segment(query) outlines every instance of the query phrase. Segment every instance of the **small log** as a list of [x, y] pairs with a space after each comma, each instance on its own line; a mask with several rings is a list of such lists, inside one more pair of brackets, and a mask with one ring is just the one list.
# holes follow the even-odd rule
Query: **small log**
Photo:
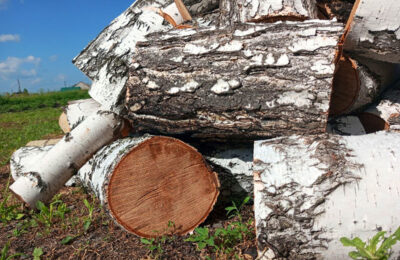
[[[144, 40], [145, 35], [154, 32], [161, 32], [171, 29], [172, 25], [166, 22], [154, 9], [158, 8], [168, 13], [172, 10], [175, 4], [172, 0], [136, 0], [130, 7], [107, 26], [73, 61], [76, 66], [93, 81], [92, 86], [89, 92], [91, 96], [109, 110], [118, 113], [122, 112], [123, 104], [123, 98], [125, 94], [125, 83], [128, 75], [128, 67], [135, 52], [135, 45], [137, 41]], [[218, 7], [218, 0], [187, 0], [183, 2], [188, 8], [190, 13], [194, 16], [214, 10]], [[177, 20], [176, 15], [170, 14]], [[207, 25], [210, 21], [204, 21]]]
[[148, 41], [137, 44], [137, 54], [132, 65], [127, 86], [126, 106], [129, 111], [128, 116], [137, 131], [173, 134], [186, 133], [193, 137], [208, 138], [237, 138], [242, 140], [260, 137], [269, 137], [301, 132], [306, 133], [321, 133], [325, 131], [328, 113], [337, 41], [342, 31], [342, 25], [332, 21], [318, 21], [314, 20], [309, 22], [265, 24], [261, 25], [241, 24], [229, 29], [216, 29], [211, 27], [194, 30], [171, 31], [167, 33], [156, 33], [148, 36]]
[[[142, 237], [156, 237], [171, 233], [183, 235], [193, 230], [206, 219], [218, 197], [219, 191], [219, 184], [217, 175], [207, 166], [202, 156], [192, 147], [174, 138], [155, 136], [120, 139], [98, 151], [80, 170], [78, 175], [84, 185], [94, 192], [110, 215], [121, 227], [127, 231]], [[173, 228], [167, 228], [170, 221], [174, 224]]]
[[64, 110], [65, 115], [67, 120], [68, 128], [72, 130], [73, 129], [83, 121], [90, 115], [100, 110], [101, 106], [98, 102], [93, 99], [84, 99], [80, 100], [77, 100], [68, 102], [68, 104]]
[[254, 0], [250, 1], [246, 0], [221, 0], [220, 5], [220, 10], [221, 14], [220, 19], [220, 23], [226, 25], [232, 25], [235, 23], [247, 23], [245, 22], [267, 23], [279, 21], [303, 21], [309, 19], [318, 19], [318, 10], [315, 0], [284, 0], [280, 1], [266, 0]]
[[381, 92], [384, 87], [384, 83], [374, 77], [367, 67], [363, 66], [358, 62], [350, 57], [342, 56], [336, 65], [336, 69], [333, 81], [333, 86], [330, 109], [329, 112], [331, 116], [335, 116], [357, 112], [360, 112], [365, 106], [374, 102]]
[[[270, 258], [303, 259], [344, 259], [353, 248], [343, 247], [339, 239], [344, 236], [353, 238], [357, 236], [364, 240], [372, 238], [379, 229], [394, 233], [400, 222], [400, 187], [398, 166], [400, 162], [400, 133], [380, 132], [375, 134], [359, 136], [331, 136], [327, 135], [307, 136], [294, 136], [256, 142], [254, 150], [255, 163], [254, 167], [255, 213], [256, 230], [260, 259]], [[400, 244], [393, 248], [393, 257], [400, 256]]]
[[123, 128], [123, 122], [119, 117], [112, 113], [104, 111], [100, 111], [89, 117], [60, 141], [40, 159], [29, 165], [33, 165], [29, 172], [25, 172], [10, 186], [10, 190], [22, 201], [30, 207], [35, 208], [37, 201], [48, 202], [58, 191], [97, 150], [114, 139], [120, 136]]
[[347, 52], [371, 59], [394, 63], [400, 63], [400, 20], [398, 16], [400, 12], [400, 3], [396, 0], [379, 1], [379, 2], [372, 0], [357, 0], [354, 6], [346, 27], [346, 32], [344, 36], [344, 50]]
[[374, 105], [370, 107], [361, 114], [363, 122], [371, 131], [388, 130], [400, 130], [400, 84], [397, 84], [393, 89], [389, 89], [383, 94], [379, 103]]

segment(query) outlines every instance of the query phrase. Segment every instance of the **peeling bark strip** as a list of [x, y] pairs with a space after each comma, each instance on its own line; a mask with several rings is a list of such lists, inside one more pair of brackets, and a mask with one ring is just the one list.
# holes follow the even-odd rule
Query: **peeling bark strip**
[[265, 22], [288, 21], [303, 21], [309, 19], [318, 19], [318, 10], [315, 0], [236, 0], [221, 0], [220, 5], [220, 10], [221, 14], [220, 19], [220, 24], [231, 25], [235, 23], [256, 22]]
[[400, 63], [400, 21], [399, 17], [400, 9], [400, 2], [396, 0], [377, 1], [373, 0], [357, 0], [354, 6], [353, 12], [348, 22], [347, 27], [348, 31], [345, 39], [344, 46], [344, 50], [364, 57], [393, 63]]
[[[74, 64], [93, 81], [93, 83], [90, 91], [90, 95], [107, 109], [119, 113], [121, 110], [121, 100], [124, 96], [125, 92], [124, 86], [127, 79], [127, 67], [130, 63], [133, 56], [136, 42], [144, 40], [144, 36], [152, 32], [165, 31], [173, 27], [162, 18], [162, 17], [152, 10], [146, 7], [152, 7], [169, 10], [174, 3], [173, 0], [137, 0], [123, 13], [113, 21], [73, 60]], [[218, 7], [218, 0], [188, 0], [184, 2], [192, 15], [198, 15], [212, 10]]]
[[[255, 146], [255, 176], [254, 180], [255, 198], [255, 217], [259, 254], [273, 258], [283, 257], [290, 259], [346, 259], [351, 248], [343, 247], [339, 240], [341, 236], [353, 237], [358, 236], [364, 240], [376, 234], [377, 230], [395, 231], [400, 223], [400, 189], [398, 164], [400, 164], [400, 133], [380, 132], [370, 135], [341, 137], [324, 135], [312, 136], [294, 136], [264, 141], [256, 141]], [[394, 256], [400, 255], [400, 244], [394, 248]]]
[[[95, 193], [111, 216], [121, 227], [127, 231], [143, 237], [156, 237], [171, 233], [183, 235], [191, 231], [204, 221], [212, 209], [217, 199], [219, 192], [219, 184], [217, 175], [207, 166], [202, 156], [192, 147], [174, 138], [155, 136], [121, 139], [116, 141], [98, 151], [80, 170], [78, 174], [83, 184]], [[168, 224], [172, 220], [174, 227], [169, 228]]]
[[334, 66], [333, 62], [336, 50], [336, 45], [343, 28], [339, 23], [328, 21], [314, 21], [298, 23], [293, 22], [261, 25], [244, 24], [228, 29], [203, 28], [198, 30], [182, 30], [149, 35], [148, 41], [137, 44], [137, 54], [131, 68], [127, 88], [126, 106], [129, 111], [128, 117], [139, 131], [146, 131], [173, 134], [189, 133], [194, 137], [228, 138], [235, 137], [242, 139], [277, 136], [300, 132], [305, 133], [320, 133], [325, 131]]
[[123, 124], [121, 119], [114, 114], [104, 111], [101, 111], [89, 117], [60, 141], [39, 160], [31, 167], [29, 172], [25, 172], [10, 186], [10, 190], [14, 192], [17, 196], [29, 206], [34, 208], [38, 201], [46, 202], [50, 200], [59, 190], [97, 150], [117, 137], [119, 137]]
[[376, 119], [369, 122], [365, 122], [371, 124], [371, 129], [372, 127], [379, 128], [376, 130], [383, 130], [388, 129], [400, 131], [400, 83], [392, 89], [387, 90], [382, 96], [379, 103], [368, 108], [363, 115], [366, 117], [368, 116]]
[[68, 106], [64, 109], [67, 119], [68, 124], [70, 129], [73, 129], [83, 121], [90, 115], [100, 110], [101, 106], [100, 104], [93, 99], [81, 99], [83, 100], [79, 100], [68, 102]]

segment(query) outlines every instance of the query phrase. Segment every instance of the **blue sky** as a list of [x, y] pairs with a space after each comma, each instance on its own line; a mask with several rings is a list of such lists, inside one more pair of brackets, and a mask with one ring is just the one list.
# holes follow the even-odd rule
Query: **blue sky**
[[89, 79], [72, 64], [72, 59], [116, 17], [131, 5], [134, 0], [121, 0], [117, 1], [107, 0], [0, 0], [0, 93], [18, 91], [17, 79], [20, 80], [22, 88], [27, 88], [29, 92], [36, 92], [41, 90], [57, 90], [64, 86], [64, 81], [69, 86], [81, 81], [90, 83]]

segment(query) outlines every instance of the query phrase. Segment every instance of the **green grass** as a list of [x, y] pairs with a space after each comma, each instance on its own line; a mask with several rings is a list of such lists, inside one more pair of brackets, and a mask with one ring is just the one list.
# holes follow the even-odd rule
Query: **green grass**
[[0, 113], [11, 112], [16, 112], [29, 110], [48, 107], [56, 107], [65, 106], [69, 100], [85, 99], [90, 97], [87, 90], [73, 90], [75, 91], [57, 92], [52, 92], [36, 94], [21, 94], [9, 96], [0, 96]]
[[61, 108], [44, 108], [27, 111], [11, 113], [0, 113], [0, 166], [6, 165], [8, 162], [12, 153], [21, 146], [25, 146], [29, 141], [38, 140], [50, 135], [61, 135], [62, 132], [58, 124], [58, 119], [62, 111]]

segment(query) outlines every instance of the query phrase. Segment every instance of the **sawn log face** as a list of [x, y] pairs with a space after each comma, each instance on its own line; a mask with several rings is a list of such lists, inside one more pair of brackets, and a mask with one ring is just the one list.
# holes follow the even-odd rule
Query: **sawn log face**
[[302, 23], [293, 22], [261, 25], [243, 24], [227, 29], [204, 28], [197, 30], [191, 29], [152, 34], [148, 36], [148, 41], [137, 43], [137, 53], [132, 64], [127, 85], [126, 107], [129, 111], [128, 117], [139, 131], [157, 132], [171, 134], [189, 133], [194, 137], [233, 137], [248, 138], [277, 136], [295, 133], [323, 133], [326, 126], [334, 67], [333, 62], [336, 50], [336, 45], [343, 28], [339, 23], [328, 21], [310, 21]]

